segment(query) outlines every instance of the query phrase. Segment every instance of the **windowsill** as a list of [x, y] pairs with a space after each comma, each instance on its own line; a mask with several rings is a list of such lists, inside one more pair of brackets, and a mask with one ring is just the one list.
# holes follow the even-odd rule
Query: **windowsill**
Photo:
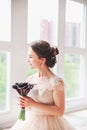
[[77, 129], [75, 130], [87, 130], [87, 109], [83, 109], [85, 110], [77, 111], [65, 114], [65, 118]]

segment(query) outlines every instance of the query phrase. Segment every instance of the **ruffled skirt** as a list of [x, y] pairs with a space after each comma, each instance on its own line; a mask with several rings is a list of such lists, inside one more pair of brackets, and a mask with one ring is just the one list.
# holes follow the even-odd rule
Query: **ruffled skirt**
[[43, 113], [40, 113], [33, 111], [29, 113], [27, 111], [26, 115], [26, 119], [25, 121], [17, 120], [17, 121], [13, 126], [11, 129], [7, 129], [10, 130], [75, 130], [75, 128], [73, 128], [71, 124], [63, 117], [53, 116], [44, 115]]

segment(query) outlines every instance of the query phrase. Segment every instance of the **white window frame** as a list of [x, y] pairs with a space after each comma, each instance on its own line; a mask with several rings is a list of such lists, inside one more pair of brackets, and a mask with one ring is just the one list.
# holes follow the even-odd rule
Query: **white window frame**
[[19, 111], [19, 109], [17, 103], [17, 93], [12, 89], [12, 85], [16, 82], [25, 81], [26, 79], [26, 63], [27, 49], [26, 44], [27, 46], [27, 19], [28, 1], [26, 0], [11, 0], [11, 42], [4, 42], [0, 41], [0, 51], [3, 51], [10, 52], [11, 56], [10, 63], [10, 84], [9, 86], [10, 90], [9, 95], [10, 105], [9, 110], [4, 112], [0, 112], [0, 129], [2, 129], [11, 125], [12, 125], [17, 118]]
[[[58, 72], [63, 78], [64, 74], [64, 56], [66, 53], [71, 54], [71, 52], [74, 54], [82, 54], [85, 58], [85, 80], [84, 78], [85, 82], [85, 93], [84, 98], [73, 99], [67, 100], [66, 101], [66, 112], [69, 112], [82, 109], [87, 108], [87, 86], [86, 88], [87, 84], [87, 66], [86, 68], [87, 64], [87, 43], [86, 45], [87, 41], [87, 37], [85, 40], [86, 47], [84, 48], [78, 48], [80, 49], [75, 48], [71, 48], [65, 47], [65, 25], [66, 9], [66, 0], [59, 0], [59, 14], [58, 29], [58, 41], [59, 45], [58, 43], [59, 49], [61, 54], [60, 55], [58, 65], [59, 67]], [[85, 17], [86, 15], [85, 24], [86, 30], [85, 32], [86, 37], [87, 35], [87, 21], [86, 23], [87, 19], [87, 4], [86, 7], [86, 12]], [[83, 0], [74, 0], [72, 1], [83, 3]], [[86, 4], [87, 2], [86, 0], [85, 0], [84, 1]]]

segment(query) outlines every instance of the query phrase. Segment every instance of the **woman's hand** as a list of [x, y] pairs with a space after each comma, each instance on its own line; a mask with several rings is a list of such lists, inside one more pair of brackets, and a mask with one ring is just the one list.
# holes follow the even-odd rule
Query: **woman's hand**
[[19, 103], [18, 104], [21, 108], [24, 107], [31, 108], [35, 102], [33, 99], [27, 96], [26, 97], [20, 96], [18, 99]]

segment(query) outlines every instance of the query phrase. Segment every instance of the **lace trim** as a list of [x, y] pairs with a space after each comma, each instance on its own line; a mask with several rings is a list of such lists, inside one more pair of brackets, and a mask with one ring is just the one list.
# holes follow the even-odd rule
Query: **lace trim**
[[[47, 90], [51, 90], [50, 91], [54, 89], [55, 86], [58, 86], [58, 89], [61, 91], [65, 90], [64, 89], [64, 83], [62, 79], [57, 77], [53, 77], [55, 78], [51, 78], [49, 83], [48, 82], [48, 85], [46, 84], [46, 86], [43, 85], [45, 84], [37, 85], [36, 89], [37, 88], [40, 96], [44, 94], [43, 93]], [[50, 85], [49, 86], [49, 87], [47, 86]]]

